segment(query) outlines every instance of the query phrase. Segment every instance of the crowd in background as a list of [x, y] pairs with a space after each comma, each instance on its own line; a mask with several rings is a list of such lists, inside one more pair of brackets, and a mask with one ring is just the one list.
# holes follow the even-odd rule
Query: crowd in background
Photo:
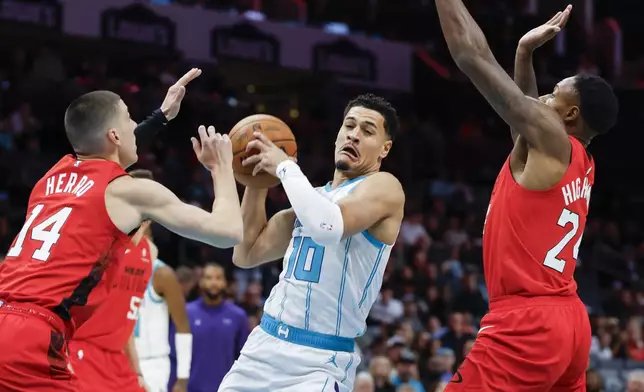
[[[478, 322], [487, 310], [487, 295], [482, 275], [481, 230], [493, 180], [510, 148], [509, 130], [485, 105], [481, 98], [457, 81], [423, 80], [414, 95], [389, 94], [401, 116], [402, 133], [384, 167], [401, 178], [407, 194], [406, 216], [384, 277], [381, 295], [370, 314], [367, 333], [357, 341], [364, 356], [355, 391], [439, 391], [471, 347], [478, 329]], [[24, 221], [26, 202], [32, 186], [62, 154], [71, 152], [64, 136], [62, 114], [73, 97], [95, 89], [109, 89], [122, 95], [134, 119], [142, 119], [159, 105], [167, 89], [189, 64], [177, 58], [123, 58], [73, 53], [67, 48], [37, 44], [13, 46], [4, 42], [0, 65], [0, 249], [7, 249]], [[629, 373], [644, 364], [644, 291], [644, 233], [638, 213], [644, 191], [627, 175], [629, 169], [641, 173], [627, 161], [630, 155], [614, 149], [616, 139], [609, 139], [597, 152], [599, 170], [591, 204], [591, 213], [579, 254], [576, 276], [580, 294], [589, 309], [593, 328], [592, 363], [588, 391], [598, 391], [602, 381], [607, 391], [624, 390], [628, 374], [644, 379], [640, 373]], [[192, 155], [189, 139], [200, 124], [215, 125], [222, 133], [246, 115], [264, 111], [282, 118], [291, 126], [298, 141], [299, 161], [312, 183], [320, 185], [331, 179], [333, 168], [333, 143], [345, 102], [365, 88], [352, 88], [335, 84], [322, 86], [314, 81], [294, 87], [277, 88], [230, 83], [217, 67], [204, 66], [204, 75], [191, 85], [181, 112], [150, 149], [139, 151], [139, 167], [152, 170], [158, 180], [186, 201], [209, 209], [213, 196], [210, 178]], [[154, 235], [162, 260], [175, 267], [189, 299], [196, 299], [202, 265], [214, 261], [225, 267], [229, 280], [228, 295], [247, 312], [251, 329], [260, 320], [263, 302], [281, 273], [280, 261], [251, 270], [234, 269], [229, 252], [182, 239], [155, 225]], [[338, 1], [309, 1], [309, 21], [332, 20], [333, 11], [345, 16], [358, 29], [394, 38], [427, 42], [435, 31], [425, 38], [412, 30], [413, 23], [399, 23], [411, 14], [420, 20], [435, 11], [430, 1], [364, 1], [382, 7], [380, 13], [368, 14], [365, 5], [332, 11]], [[511, 14], [527, 18], [511, 23], [507, 20], [491, 39], [501, 60], [510, 65], [518, 35], [537, 23], [536, 16], [524, 11], [530, 2], [508, 8], [504, 1], [493, 2], [494, 7], [479, 1], [479, 15], [485, 25]], [[548, 72], [556, 78], [579, 69], [601, 72], [582, 52], [567, 51], [561, 67], [543, 59]], [[279, 187], [269, 191], [268, 214], [289, 206], [286, 196]], [[618, 129], [634, 129], [641, 124], [639, 110], [629, 111], [627, 102]], [[197, 2], [224, 7], [246, 4], [240, 1], [176, 0], [190, 6]], [[574, 25], [570, 34], [579, 40], [578, 49], [587, 48], [583, 34], [575, 35]], [[466, 111], [447, 95], [473, 103]], [[451, 109], [443, 111], [437, 100], [446, 100]], [[599, 1], [605, 14], [611, 7]], [[281, 2], [264, 0], [267, 7]], [[395, 25], [408, 27], [394, 31]]]

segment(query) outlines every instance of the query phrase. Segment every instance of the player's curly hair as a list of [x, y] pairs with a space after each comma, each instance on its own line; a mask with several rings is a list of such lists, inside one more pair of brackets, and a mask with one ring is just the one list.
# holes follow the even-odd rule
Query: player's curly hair
[[617, 98], [612, 88], [609, 83], [599, 76], [586, 74], [580, 74], [575, 76], [575, 88], [578, 94], [580, 105], [580, 114], [586, 126], [591, 133], [596, 134], [605, 134], [616, 124], [619, 110], [619, 106]]
[[384, 119], [384, 127], [387, 134], [391, 140], [394, 140], [399, 131], [400, 125], [396, 111], [388, 101], [381, 97], [371, 94], [363, 94], [365, 95], [360, 95], [349, 102], [345, 109], [344, 114], [345, 118], [351, 108], [356, 107], [362, 107], [376, 111], [382, 115]]

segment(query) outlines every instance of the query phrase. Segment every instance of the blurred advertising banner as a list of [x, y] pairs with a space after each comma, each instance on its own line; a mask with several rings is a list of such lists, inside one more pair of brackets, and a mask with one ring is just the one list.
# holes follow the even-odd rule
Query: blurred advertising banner
[[245, 61], [292, 69], [309, 70], [331, 75], [344, 82], [369, 86], [379, 89], [402, 91], [411, 91], [413, 50], [412, 45], [357, 36], [334, 35], [315, 28], [263, 21], [251, 21], [239, 15], [196, 7], [185, 7], [177, 5], [154, 5], [132, 0], [26, 0], [0, 0], [0, 20], [61, 30], [65, 34], [137, 43], [182, 52], [187, 59], [199, 61], [211, 61], [219, 58]]

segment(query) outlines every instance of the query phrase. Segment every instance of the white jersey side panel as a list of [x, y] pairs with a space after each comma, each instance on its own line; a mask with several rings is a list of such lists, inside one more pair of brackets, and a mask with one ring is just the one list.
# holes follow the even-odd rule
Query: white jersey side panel
[[[380, 290], [385, 269], [391, 250], [391, 246], [379, 242], [366, 231], [345, 239], [338, 245], [324, 247], [314, 242], [307, 234], [307, 229], [296, 219], [291, 241], [283, 260], [283, 269], [278, 284], [273, 288], [264, 308], [265, 312], [278, 320], [295, 327], [331, 335], [354, 338], [363, 334], [366, 328], [366, 318]], [[361, 177], [347, 182], [332, 190], [329, 185], [317, 190], [334, 203], [348, 195], [365, 177]]]
[[135, 342], [138, 355], [140, 359], [144, 359], [168, 356], [170, 353], [170, 347], [168, 338], [169, 334], [169, 314], [167, 305], [164, 299], [155, 292], [153, 286], [153, 278], [157, 268], [165, 265], [162, 261], [157, 259], [154, 263], [152, 277], [149, 282], [142, 302], [140, 306], [138, 319], [135, 328]]

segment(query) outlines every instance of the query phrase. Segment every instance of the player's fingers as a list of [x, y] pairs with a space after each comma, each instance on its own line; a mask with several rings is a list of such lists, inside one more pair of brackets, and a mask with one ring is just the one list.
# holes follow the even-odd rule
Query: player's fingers
[[572, 10], [572, 6], [569, 5], [563, 13], [563, 14], [558, 24], [559, 27], [562, 28], [566, 25], [570, 17], [571, 12]]
[[207, 141], [208, 136], [205, 125], [204, 127], [202, 124], [198, 129], [198, 132], [201, 143], [203, 144], [206, 139]]
[[191, 141], [194, 152], [197, 154], [201, 151], [199, 142], [195, 137], [191, 137]]
[[261, 159], [260, 162], [257, 163], [253, 169], [252, 175], [255, 176], [261, 172], [264, 168], [263, 162]]
[[274, 143], [264, 134], [260, 132], [254, 132], [254, 136], [258, 139], [262, 141], [265, 145], [270, 146], [274, 146]]
[[246, 166], [250, 166], [258, 164], [262, 159], [262, 157], [260, 154], [256, 154], [247, 158], [243, 161], [242, 160], [242, 165], [246, 167]]
[[175, 86], [185, 86], [193, 80], [200, 76], [202, 72], [202, 70], [198, 68], [192, 68], [192, 69], [182, 76], [175, 84]]
[[256, 139], [249, 141], [246, 147], [246, 151], [249, 151], [255, 149], [263, 152], [267, 150], [268, 146], [259, 139]]
[[557, 19], [561, 16], [562, 12], [560, 11], [559, 11], [545, 24], [554, 24]]
[[207, 131], [208, 135], [210, 138], [214, 138], [216, 134], [216, 131], [214, 126], [208, 126]]

